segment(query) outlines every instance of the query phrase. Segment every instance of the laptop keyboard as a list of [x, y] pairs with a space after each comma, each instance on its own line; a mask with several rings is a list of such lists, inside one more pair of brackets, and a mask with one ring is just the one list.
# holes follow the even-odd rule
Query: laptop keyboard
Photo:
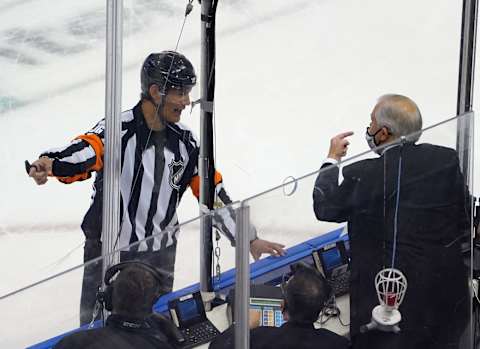
[[214, 339], [220, 333], [212, 323], [207, 321], [201, 323], [193, 325], [187, 328], [181, 329], [181, 331], [185, 339], [185, 343], [182, 343], [182, 348], [186, 349], [194, 347], [202, 344], [207, 343]]
[[330, 278], [327, 280], [332, 289], [333, 294], [338, 297], [343, 295], [349, 293], [350, 271], [348, 270], [333, 278]]

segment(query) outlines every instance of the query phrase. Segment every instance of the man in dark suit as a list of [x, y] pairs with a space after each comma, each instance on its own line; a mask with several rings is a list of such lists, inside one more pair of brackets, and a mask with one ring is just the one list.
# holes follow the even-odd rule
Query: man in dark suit
[[[347, 339], [325, 329], [315, 329], [314, 324], [328, 299], [331, 291], [330, 286], [319, 272], [305, 265], [298, 265], [292, 277], [282, 287], [284, 296], [283, 303], [283, 315], [286, 322], [280, 327], [273, 327], [259, 326], [259, 317], [253, 316], [258, 312], [250, 312], [250, 349], [311, 349], [315, 348], [328, 349], [347, 349], [349, 344]], [[234, 348], [234, 329], [233, 325], [211, 342], [209, 349]]]
[[[458, 342], [468, 318], [468, 293], [466, 271], [461, 259], [460, 240], [468, 234], [468, 218], [465, 187], [456, 152], [449, 148], [428, 144], [417, 144], [422, 126], [421, 114], [416, 104], [408, 97], [397, 95], [381, 96], [371, 114], [371, 122], [366, 132], [366, 139], [372, 149], [380, 156], [376, 158], [359, 161], [343, 168], [343, 181], [339, 184], [339, 169], [336, 165], [346, 153], [349, 143], [347, 139], [353, 132], [345, 132], [332, 138], [329, 153], [316, 180], [313, 196], [315, 214], [319, 220], [337, 222], [348, 222], [351, 257], [351, 276], [350, 295], [351, 317], [350, 334], [354, 348], [422, 348], [458, 348]], [[402, 318], [400, 324], [401, 332], [397, 334], [375, 330], [360, 335], [360, 328], [370, 322], [372, 310], [378, 303], [374, 280], [379, 270], [392, 266], [403, 272], [408, 282], [405, 298], [399, 308]]]

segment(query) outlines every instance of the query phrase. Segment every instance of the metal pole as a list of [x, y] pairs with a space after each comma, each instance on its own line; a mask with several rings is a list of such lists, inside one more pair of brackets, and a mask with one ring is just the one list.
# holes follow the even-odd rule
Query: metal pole
[[250, 236], [249, 211], [249, 207], [243, 204], [237, 209], [236, 242], [235, 254], [236, 256], [236, 269], [235, 292], [235, 297], [234, 301], [235, 307], [234, 321], [235, 325], [234, 331], [235, 341], [235, 349], [248, 349], [250, 341], [249, 338], [249, 313], [250, 281], [249, 258]]
[[[200, 134], [199, 174], [200, 178], [200, 215], [213, 209], [214, 191], [214, 169], [213, 146], [213, 111], [214, 89], [214, 53], [214, 17], [215, 15], [211, 0], [203, 0], [201, 4], [201, 89]], [[201, 218], [200, 268], [200, 290], [206, 292], [213, 291], [212, 278], [212, 252], [213, 248], [212, 237], [212, 216], [208, 214]]]
[[[478, 0], [463, 0], [461, 42], [457, 104], [457, 115], [461, 115], [468, 112], [472, 111], [473, 97], [474, 68], [475, 66], [475, 45], [476, 37]], [[462, 171], [465, 178], [465, 182], [469, 183], [470, 172], [468, 168], [469, 164], [470, 152], [470, 145], [471, 129], [473, 126], [471, 117], [460, 117], [457, 121], [457, 143], [456, 145]]]
[[[475, 229], [474, 222], [476, 218], [475, 203], [474, 196], [470, 197], [471, 209], [469, 213], [471, 218], [470, 225], [471, 223], [471, 234], [472, 232], [470, 243], [470, 257], [469, 280], [473, 281], [474, 260], [477, 257], [478, 251], [475, 247], [476, 230]], [[475, 154], [474, 145], [474, 136], [475, 129], [474, 124], [475, 120], [473, 111], [468, 117], [468, 121], [470, 122], [469, 134], [469, 141], [468, 145], [470, 150], [470, 156], [468, 165], [469, 171], [467, 178], [470, 182], [465, 182], [469, 188], [474, 188], [474, 152]], [[469, 314], [471, 314], [470, 321], [470, 342], [471, 348], [474, 348], [476, 339], [475, 336], [475, 328], [476, 324], [474, 320], [475, 316], [474, 299], [474, 294], [470, 288], [470, 305]]]
[[103, 276], [107, 268], [118, 261], [118, 256], [112, 254], [119, 229], [120, 223], [120, 189], [119, 185], [120, 181], [121, 163], [121, 106], [122, 84], [122, 24], [123, 0], [107, 0], [106, 56], [106, 76], [105, 109], [105, 147], [103, 177], [104, 175], [103, 198], [102, 235]]
[[[461, 40], [458, 89], [457, 102], [457, 115], [462, 115], [457, 120], [457, 138], [456, 147], [459, 158], [460, 166], [467, 185], [471, 185], [473, 169], [472, 163], [473, 155], [473, 115], [463, 115], [464, 114], [472, 111], [473, 97], [476, 39], [478, 8], [478, 0], [463, 0]], [[473, 348], [475, 343], [474, 332], [474, 320], [473, 303], [470, 301], [470, 325], [466, 334], [469, 339], [470, 347]], [[473, 245], [473, 238], [470, 243], [471, 245], [471, 253], [470, 280], [473, 276], [473, 263], [475, 251]], [[471, 191], [474, 186], [470, 186]]]

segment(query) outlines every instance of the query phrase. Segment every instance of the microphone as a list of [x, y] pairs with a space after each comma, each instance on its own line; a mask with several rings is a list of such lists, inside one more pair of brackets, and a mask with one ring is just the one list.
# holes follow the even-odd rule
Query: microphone
[[393, 268], [387, 268], [378, 272], [375, 278], [375, 285], [378, 298], [380, 304], [375, 307], [372, 311], [372, 317], [369, 323], [360, 327], [360, 332], [364, 333], [371, 330], [376, 329], [386, 332], [392, 332], [396, 333], [400, 332], [400, 328], [398, 324], [402, 319], [400, 311], [398, 309], [404, 298], [408, 284], [405, 276], [400, 270]]

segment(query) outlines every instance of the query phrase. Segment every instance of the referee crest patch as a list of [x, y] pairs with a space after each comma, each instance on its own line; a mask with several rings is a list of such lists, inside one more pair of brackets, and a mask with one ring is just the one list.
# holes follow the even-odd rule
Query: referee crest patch
[[185, 169], [185, 166], [183, 160], [175, 161], [173, 158], [171, 162], [168, 166], [169, 168], [169, 183], [172, 188], [176, 190], [179, 190], [180, 186], [180, 182]]

